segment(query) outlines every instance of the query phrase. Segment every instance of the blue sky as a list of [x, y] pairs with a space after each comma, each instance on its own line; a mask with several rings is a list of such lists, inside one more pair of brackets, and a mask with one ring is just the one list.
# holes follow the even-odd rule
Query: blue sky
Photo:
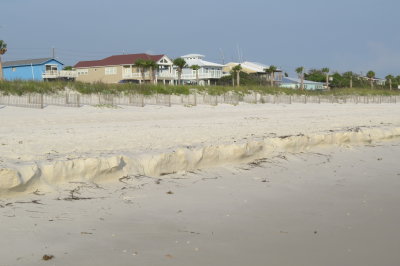
[[400, 35], [398, 31], [400, 24], [400, 0], [338, 0], [334, 1], [314, 0], [284, 0], [276, 1], [262, 0], [232, 1], [220, 0], [149, 0], [143, 1], [121, 0], [70, 0], [66, 1], [48, 0], [1, 0], [0, 38], [7, 42], [9, 50], [2, 61], [51, 56], [51, 47], [56, 48], [56, 57], [68, 65], [72, 65], [81, 60], [95, 60], [114, 54], [146, 52], [166, 54], [173, 58], [189, 53], [198, 53], [206, 55], [208, 60], [218, 62], [238, 61], [239, 53], [245, 61], [254, 61], [276, 65], [291, 73], [299, 66], [304, 66], [306, 69], [328, 67], [333, 71], [342, 71], [352, 70], [359, 73], [374, 70], [380, 77], [389, 74], [400, 75]]

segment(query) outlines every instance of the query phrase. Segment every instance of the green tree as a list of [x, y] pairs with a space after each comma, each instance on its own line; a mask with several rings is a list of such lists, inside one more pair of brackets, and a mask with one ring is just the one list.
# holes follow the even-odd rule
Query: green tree
[[353, 88], [353, 81], [354, 73], [352, 71], [348, 71], [348, 72], [343, 73], [342, 77], [343, 75], [343, 79], [344, 78], [349, 80], [349, 87], [352, 88]]
[[330, 69], [328, 68], [323, 68], [322, 67], [321, 72], [325, 74], [326, 78], [326, 88], [329, 89], [329, 75]]
[[375, 76], [375, 72], [371, 70], [369, 71], [368, 71], [366, 75], [370, 82], [371, 89], [375, 88], [374, 87], [373, 84]]
[[7, 52], [7, 44], [2, 40], [0, 40], [0, 80], [3, 80], [3, 70], [1, 57]]
[[140, 72], [142, 77], [142, 81], [139, 83], [141, 84], [145, 82], [145, 72], [147, 68], [147, 64], [146, 60], [142, 59], [138, 59], [135, 61], [135, 65], [139, 70]]
[[394, 79], [395, 79], [393, 75], [387, 75], [385, 78], [387, 83], [389, 84], [389, 89], [392, 90], [392, 83]]
[[325, 78], [326, 80], [325, 74], [321, 71], [323, 70], [316, 69], [312, 69], [305, 73], [304, 74], [305, 79], [316, 82], [325, 82]]
[[199, 85], [199, 74], [198, 72], [201, 67], [198, 65], [193, 65], [189, 67], [191, 68], [191, 69], [195, 71], [196, 71], [196, 84]]
[[242, 69], [242, 68], [241, 64], [239, 64], [235, 66], [231, 69], [235, 72], [233, 73], [236, 73], [236, 83], [239, 88], [240, 84], [240, 73]]
[[173, 63], [176, 67], [177, 65], [178, 77], [178, 84], [181, 84], [181, 79], [183, 68], [185, 68], [187, 66], [186, 61], [182, 58], [177, 58], [173, 60]]
[[301, 80], [301, 82], [300, 89], [303, 90], [304, 90], [304, 67], [300, 66], [302, 67], [295, 68], [297, 69], [295, 70]]
[[272, 65], [268, 68], [264, 69], [264, 71], [268, 74], [269, 74], [270, 83], [271, 87], [274, 86], [275, 76], [275, 72], [277, 71], [277, 67], [273, 65]]

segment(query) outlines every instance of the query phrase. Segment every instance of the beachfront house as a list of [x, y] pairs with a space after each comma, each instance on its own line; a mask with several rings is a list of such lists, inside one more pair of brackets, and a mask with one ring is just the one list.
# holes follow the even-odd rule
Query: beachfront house
[[[187, 66], [183, 70], [181, 79], [184, 84], [193, 84], [197, 82], [197, 76], [198, 74], [199, 85], [210, 85], [212, 81], [215, 81], [219, 79], [223, 76], [223, 65], [216, 63], [210, 62], [203, 59], [206, 56], [198, 54], [189, 54], [180, 57], [186, 61]], [[195, 65], [199, 66], [199, 70], [193, 70], [191, 67]]]
[[[301, 79], [295, 78], [284, 77], [281, 82], [280, 87], [294, 89], [300, 89], [301, 87]], [[323, 90], [324, 88], [324, 83], [305, 80], [303, 82], [305, 91], [306, 90]]]
[[[130, 82], [135, 83], [143, 83], [152, 81], [155, 83], [159, 82], [172, 84], [175, 79], [175, 73], [172, 61], [165, 55], [150, 55], [143, 53], [137, 54], [114, 55], [100, 60], [88, 61], [79, 61], [74, 67], [77, 72], [77, 81], [87, 82], [120, 83]], [[147, 67], [136, 65], [136, 63], [139, 59], [144, 60], [153, 61], [157, 64], [157, 68], [153, 70]]]
[[269, 73], [268, 74], [265, 70], [269, 68], [271, 66], [260, 63], [254, 62], [246, 61], [242, 63], [240, 63], [232, 62], [228, 63], [224, 66], [223, 70], [225, 74], [229, 74], [232, 70], [232, 68], [240, 64], [242, 68], [242, 72], [253, 75], [257, 76], [261, 79], [270, 82], [273, 76], [274, 80], [273, 83], [276, 85], [281, 83], [283, 76], [283, 72], [281, 69], [277, 69], [274, 73], [275, 74]]
[[63, 71], [62, 69], [64, 64], [58, 60], [53, 58], [39, 58], [37, 59], [33, 59], [12, 61], [8, 61], [3, 63], [3, 71], [5, 80], [27, 80], [42, 81], [46, 80], [67, 79], [75, 79], [75, 71]]

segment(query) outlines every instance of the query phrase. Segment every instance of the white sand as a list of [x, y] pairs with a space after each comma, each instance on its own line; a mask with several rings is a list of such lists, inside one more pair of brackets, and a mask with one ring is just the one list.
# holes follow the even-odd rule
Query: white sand
[[[72, 183], [62, 186], [55, 192], [38, 195], [32, 194], [17, 198], [0, 200], [0, 266], [27, 265], [153, 265], [198, 266], [203, 265], [238, 266], [243, 265], [356, 266], [399, 265], [400, 224], [400, 171], [398, 165], [400, 141], [381, 144], [348, 148], [327, 148], [301, 154], [286, 154], [249, 164], [230, 165], [186, 174], [163, 176], [161, 181], [148, 177], [136, 177], [98, 186], [88, 183]], [[51, 261], [45, 262], [40, 259], [45, 254], [56, 256]], [[76, 197], [93, 199], [69, 200], [73, 189]]]
[[[270, 153], [288, 150], [305, 151], [311, 146], [365, 142], [395, 137], [400, 133], [400, 106], [393, 104], [370, 105], [340, 104], [328, 104], [258, 105], [242, 104], [238, 106], [221, 105], [216, 107], [200, 106], [189, 108], [180, 106], [166, 107], [148, 106], [144, 108], [126, 107], [116, 109], [88, 107], [78, 108], [49, 107], [43, 110], [8, 107], [0, 109], [0, 193], [11, 191], [27, 191], [45, 186], [72, 181], [90, 181], [115, 180], [125, 175], [143, 174], [152, 176], [185, 170], [192, 170], [230, 162], [263, 157]], [[306, 135], [282, 140], [278, 136], [296, 135]]]
[[[244, 105], [239, 106], [159, 107], [104, 109], [85, 107], [79, 109], [52, 107], [41, 110], [7, 107], [0, 110], [0, 266], [23, 265], [281, 265], [335, 265], [367, 266], [400, 264], [399, 246], [400, 202], [399, 140], [400, 130], [400, 107], [396, 105], [309, 104], [305, 105]], [[40, 259], [46, 254], [56, 256], [46, 263]]]

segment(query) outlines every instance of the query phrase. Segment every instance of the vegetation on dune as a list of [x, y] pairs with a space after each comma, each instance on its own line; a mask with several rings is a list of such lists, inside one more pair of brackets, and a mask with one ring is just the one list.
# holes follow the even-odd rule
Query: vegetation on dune
[[[240, 72], [240, 83], [250, 82], [250, 85], [233, 86], [216, 85], [212, 86], [182, 85], [172, 85], [174, 86], [147, 83], [142, 85], [130, 83], [118, 84], [91, 83], [73, 82], [47, 82], [25, 81], [0, 81], [0, 92], [4, 94], [9, 94], [20, 95], [30, 93], [41, 93], [48, 94], [60, 92], [67, 90], [76, 91], [83, 94], [91, 94], [95, 93], [110, 94], [117, 94], [121, 93], [150, 95], [155, 94], [178, 94], [188, 95], [194, 89], [201, 93], [205, 92], [211, 95], [220, 95], [230, 91], [241, 94], [246, 94], [253, 91], [265, 94], [282, 94], [293, 95], [297, 94], [318, 95], [400, 95], [400, 90], [391, 90], [388, 88], [376, 88], [372, 89], [368, 86], [369, 81], [366, 80], [367, 86], [363, 88], [356, 87], [350, 88], [334, 88], [328, 91], [318, 91], [296, 90], [285, 88], [274, 87], [265, 85], [258, 85], [255, 83], [251, 83], [247, 73]], [[230, 83], [232, 77], [224, 77], [224, 79]]]

